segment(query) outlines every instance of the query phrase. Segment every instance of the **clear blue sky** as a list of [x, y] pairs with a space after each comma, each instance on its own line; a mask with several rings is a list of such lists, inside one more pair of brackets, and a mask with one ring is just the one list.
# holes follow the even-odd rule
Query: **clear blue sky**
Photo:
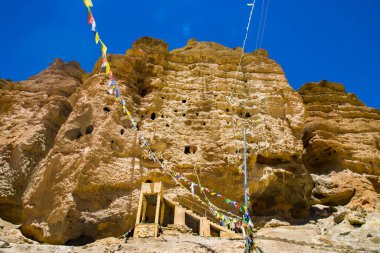
[[[356, 93], [368, 106], [380, 108], [380, 84], [379, 80], [380, 66], [380, 0], [270, 0], [270, 3], [262, 46], [268, 50], [271, 57], [281, 64], [292, 87], [298, 89], [303, 83], [325, 79], [345, 84], [347, 91]], [[250, 9], [246, 6], [247, 0], [150, 0], [138, 1], [116, 0], [93, 0], [94, 6], [93, 11], [101, 37], [107, 45], [110, 53], [123, 54], [138, 37], [151, 36], [165, 40], [172, 49], [184, 46], [189, 38], [195, 38], [200, 41], [214, 41], [230, 47], [241, 46]], [[87, 13], [82, 0], [36, 0], [30, 1], [0, 0], [0, 77], [22, 80], [43, 70], [54, 58], [59, 57], [66, 61], [77, 60], [87, 71], [91, 70], [100, 53], [87, 24]], [[247, 50], [251, 51], [255, 48], [261, 9], [262, 0], [256, 0], [256, 8], [254, 12], [253, 26], [248, 39]]]

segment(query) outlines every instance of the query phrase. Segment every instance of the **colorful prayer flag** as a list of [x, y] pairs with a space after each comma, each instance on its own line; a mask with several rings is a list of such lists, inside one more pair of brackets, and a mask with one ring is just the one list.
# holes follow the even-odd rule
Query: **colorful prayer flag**
[[92, 31], [96, 32], [96, 23], [94, 19], [92, 23], [92, 28], [91, 29]]
[[106, 62], [106, 74], [107, 76], [110, 72], [110, 66], [109, 62]]
[[93, 7], [92, 1], [90, 0], [84, 0], [84, 4], [85, 4], [87, 8]]
[[100, 38], [98, 32], [95, 32], [95, 40], [96, 44], [98, 44], [100, 40]]
[[88, 11], [88, 24], [92, 24], [94, 21], [93, 15], [92, 15], [91, 11]]
[[105, 44], [102, 42], [101, 41], [102, 47], [102, 53], [103, 57], [105, 57], [107, 52], [107, 48]]

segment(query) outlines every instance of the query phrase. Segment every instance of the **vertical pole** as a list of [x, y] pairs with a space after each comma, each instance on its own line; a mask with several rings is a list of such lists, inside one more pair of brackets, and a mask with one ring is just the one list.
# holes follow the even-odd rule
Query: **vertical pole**
[[247, 190], [248, 186], [247, 181], [247, 156], [246, 139], [246, 131], [245, 127], [243, 131], [244, 135], [244, 191], [245, 201], [245, 205], [248, 209], [248, 199]]
[[[248, 186], [247, 181], [247, 156], [246, 139], [246, 128], [243, 129], [244, 141], [244, 191], [245, 201], [245, 205], [247, 208], [247, 212], [249, 212], [248, 207], [248, 199], [247, 190]], [[245, 252], [247, 253], [249, 252], [248, 245], [248, 238], [247, 236], [246, 243], [246, 248]]]

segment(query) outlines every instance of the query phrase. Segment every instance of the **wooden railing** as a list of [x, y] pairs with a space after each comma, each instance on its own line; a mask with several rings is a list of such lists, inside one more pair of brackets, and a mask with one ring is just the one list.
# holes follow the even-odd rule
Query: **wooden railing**
[[184, 197], [180, 197], [178, 201], [180, 204], [190, 210], [191, 210], [198, 215], [202, 217], [206, 217], [209, 220], [217, 224], [219, 224], [219, 222], [218, 221], [210, 211], [209, 209], [208, 209], [204, 206], [196, 202], [190, 198]]

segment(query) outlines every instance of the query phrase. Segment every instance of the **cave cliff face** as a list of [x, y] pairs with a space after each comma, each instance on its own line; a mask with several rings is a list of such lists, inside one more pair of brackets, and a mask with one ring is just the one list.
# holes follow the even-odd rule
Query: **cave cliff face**
[[[0, 169], [3, 177], [0, 188], [0, 216], [10, 220], [22, 222], [21, 230], [26, 235], [42, 242], [62, 244], [82, 236], [96, 238], [122, 235], [134, 225], [141, 183], [147, 180], [162, 181], [173, 196], [178, 187], [148, 156], [139, 143], [138, 134], [143, 134], [159, 158], [165, 160], [168, 166], [196, 182], [198, 176], [202, 184], [232, 199], [243, 203], [243, 175], [240, 170], [243, 160], [243, 128], [247, 129], [248, 170], [252, 209], [254, 215], [277, 216], [287, 219], [308, 217], [310, 205], [316, 203], [334, 205], [348, 204], [374, 207], [379, 184], [378, 111], [366, 107], [353, 95], [345, 93], [343, 86], [323, 83], [307, 84], [297, 92], [291, 88], [280, 65], [270, 58], [267, 52], [261, 49], [244, 55], [239, 69], [241, 48], [231, 49], [215, 43], [190, 40], [185, 47], [169, 51], [166, 43], [161, 40], [145, 37], [135, 41], [125, 55], [108, 55], [112, 70], [129, 110], [138, 122], [138, 132], [132, 130], [130, 121], [112, 95], [108, 93], [108, 81], [100, 71], [101, 59], [96, 63], [92, 73], [86, 75], [78, 64], [56, 61], [46, 70], [27, 81], [16, 83], [1, 81]], [[210, 198], [217, 205], [230, 211], [232, 207], [216, 198]], [[360, 186], [362, 190], [347, 189], [347, 184]], [[346, 183], [337, 183], [338, 178], [344, 178]]]
[[[109, 55], [112, 70], [118, 81], [120, 90], [127, 102], [127, 107], [138, 120], [138, 128], [152, 145], [152, 149], [174, 169], [195, 180], [197, 173], [203, 184], [231, 198], [243, 202], [243, 176], [238, 169], [242, 163], [243, 145], [242, 129], [246, 126], [249, 157], [249, 171], [253, 208], [257, 214], [277, 214], [284, 217], [304, 217], [308, 215], [309, 198], [312, 188], [312, 179], [303, 165], [301, 157], [303, 151], [302, 138], [305, 116], [305, 110], [301, 96], [290, 87], [280, 66], [268, 57], [264, 49], [244, 55], [241, 69], [237, 68], [242, 49], [231, 49], [215, 43], [190, 41], [184, 48], [168, 51], [168, 45], [163, 41], [150, 38], [141, 38], [123, 55]], [[101, 65], [98, 61], [91, 76], [84, 81], [70, 115], [58, 132], [54, 146], [35, 172], [23, 199], [23, 232], [41, 241], [52, 243], [64, 243], [68, 240], [82, 236], [96, 238], [121, 234], [133, 226], [140, 184], [146, 180], [163, 181], [166, 188], [175, 187], [171, 179], [161, 172], [158, 165], [149, 160], [147, 154], [141, 150], [136, 132], [131, 129], [130, 122], [112, 96], [107, 93], [107, 81], [99, 70]], [[222, 202], [214, 200], [219, 205], [223, 206]]]

